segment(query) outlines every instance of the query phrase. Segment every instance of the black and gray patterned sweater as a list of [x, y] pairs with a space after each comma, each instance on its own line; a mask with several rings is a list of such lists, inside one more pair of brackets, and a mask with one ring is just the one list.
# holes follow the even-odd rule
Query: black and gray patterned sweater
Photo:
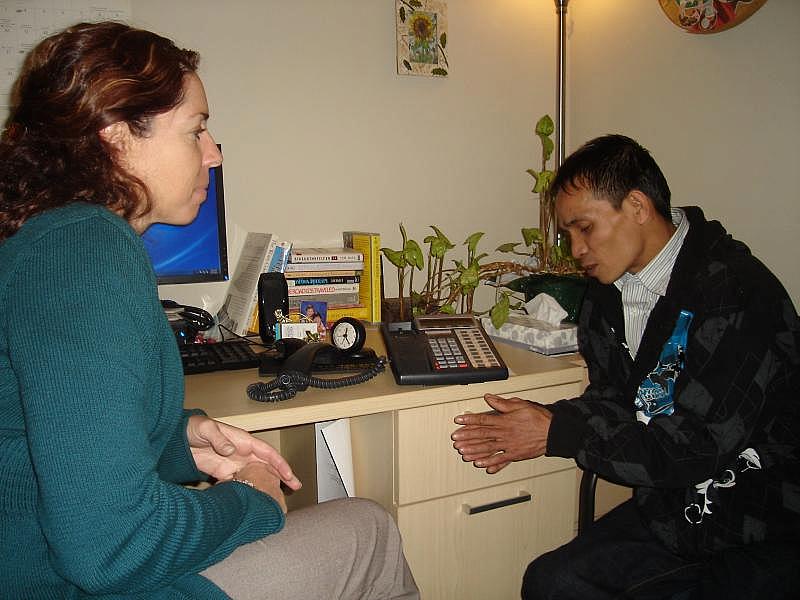
[[[620, 294], [615, 286], [591, 282], [580, 314], [579, 348], [588, 365], [590, 385], [581, 397], [550, 405], [553, 415], [546, 455], [574, 458], [581, 467], [597, 472], [602, 478], [634, 488], [634, 500], [651, 531], [669, 548], [682, 556], [701, 558], [726, 547], [766, 540], [800, 540], [800, 320], [786, 291], [770, 271], [716, 221], [707, 221], [699, 207], [686, 207], [690, 228], [675, 265], [667, 291], [652, 311], [635, 361], [624, 346], [625, 334]], [[634, 403], [638, 388], [656, 366], [681, 310], [693, 312], [682, 369], [674, 383], [674, 414], [654, 416], [646, 425], [636, 419]]]

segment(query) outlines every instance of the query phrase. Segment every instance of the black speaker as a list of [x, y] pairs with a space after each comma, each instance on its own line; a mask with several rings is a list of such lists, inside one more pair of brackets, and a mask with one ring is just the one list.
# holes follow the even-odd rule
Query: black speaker
[[287, 282], [282, 272], [269, 272], [260, 274], [258, 285], [258, 300], [259, 334], [264, 344], [272, 344], [275, 340], [274, 325], [278, 322], [275, 314], [276, 310], [280, 310], [284, 316], [288, 316], [289, 308]]

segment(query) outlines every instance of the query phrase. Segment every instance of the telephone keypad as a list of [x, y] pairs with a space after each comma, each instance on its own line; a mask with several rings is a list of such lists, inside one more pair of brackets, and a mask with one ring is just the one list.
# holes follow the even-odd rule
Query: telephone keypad
[[454, 329], [455, 334], [468, 354], [470, 362], [473, 368], [499, 367], [500, 363], [496, 355], [492, 350], [485, 338], [477, 328]]
[[455, 337], [451, 334], [439, 335], [433, 336], [429, 334], [428, 339], [431, 350], [433, 356], [434, 368], [438, 370], [456, 368], [465, 368], [469, 365]]
[[499, 361], [484, 337], [477, 328], [454, 329], [446, 333], [428, 333], [428, 340], [433, 360], [433, 365], [436, 370], [475, 368], [500, 367]]

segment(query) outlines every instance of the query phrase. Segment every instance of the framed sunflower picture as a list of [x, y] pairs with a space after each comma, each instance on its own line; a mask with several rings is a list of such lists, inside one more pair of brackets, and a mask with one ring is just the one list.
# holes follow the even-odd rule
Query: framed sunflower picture
[[397, 41], [397, 70], [399, 75], [410, 75], [444, 77], [448, 75], [449, 65], [446, 54], [447, 38], [447, 16], [445, 0], [395, 0], [396, 7]]

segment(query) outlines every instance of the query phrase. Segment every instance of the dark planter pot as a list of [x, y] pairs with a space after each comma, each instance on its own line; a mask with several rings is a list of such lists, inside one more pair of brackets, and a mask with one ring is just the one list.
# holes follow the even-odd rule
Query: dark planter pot
[[532, 299], [540, 293], [546, 293], [554, 298], [568, 314], [565, 320], [573, 323], [577, 322], [578, 317], [588, 281], [586, 277], [579, 275], [562, 275], [547, 273], [536, 273], [510, 281], [505, 287], [517, 292], [524, 293], [526, 302]]
[[393, 297], [382, 299], [382, 309], [381, 318], [383, 322], [388, 323], [410, 321], [412, 312], [411, 299], [407, 298], [404, 299], [403, 314], [400, 313], [400, 302], [398, 297]]

